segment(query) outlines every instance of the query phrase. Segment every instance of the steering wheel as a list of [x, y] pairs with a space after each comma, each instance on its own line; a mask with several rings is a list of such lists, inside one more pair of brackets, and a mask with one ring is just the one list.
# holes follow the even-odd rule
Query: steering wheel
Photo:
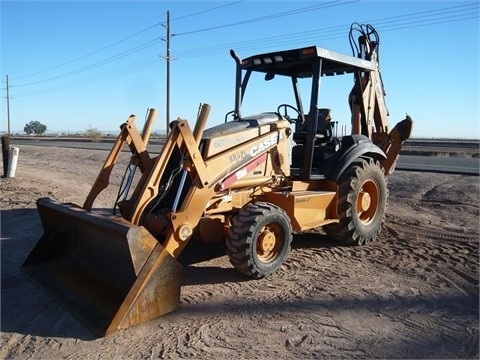
[[225, 123], [227, 123], [228, 119], [229, 114], [230, 115], [234, 116], [235, 110], [234, 110], [227, 112], [225, 116]]
[[[278, 113], [284, 117], [291, 123], [295, 123], [301, 119], [302, 117], [302, 115], [299, 110], [291, 105], [287, 104], [280, 104], [277, 108], [277, 113]], [[297, 120], [292, 120], [288, 114], [288, 113], [287, 109], [291, 109], [297, 113]], [[282, 109], [283, 107], [283, 116], [280, 110]]]

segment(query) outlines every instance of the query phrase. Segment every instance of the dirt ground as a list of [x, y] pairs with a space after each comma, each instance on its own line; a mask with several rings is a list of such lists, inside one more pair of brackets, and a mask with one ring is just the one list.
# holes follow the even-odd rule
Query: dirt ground
[[[103, 151], [29, 146], [21, 146], [16, 178], [0, 179], [1, 241], [1, 359], [143, 359], [166, 358], [233, 359], [430, 358], [479, 358], [479, 205], [480, 185], [478, 177], [401, 171], [395, 172], [389, 179], [389, 204], [386, 224], [377, 242], [365, 247], [340, 246], [318, 231], [295, 235], [292, 252], [280, 271], [273, 276], [260, 280], [248, 280], [234, 270], [225, 255], [185, 266], [180, 308], [171, 314], [103, 338], [95, 338], [85, 327], [30, 281], [19, 268], [43, 232], [36, 209], [35, 200], [47, 195], [63, 202], [82, 204], [107, 154]], [[114, 186], [100, 195], [95, 207], [111, 207], [117, 191]], [[113, 183], [119, 184], [121, 174], [114, 173]]]

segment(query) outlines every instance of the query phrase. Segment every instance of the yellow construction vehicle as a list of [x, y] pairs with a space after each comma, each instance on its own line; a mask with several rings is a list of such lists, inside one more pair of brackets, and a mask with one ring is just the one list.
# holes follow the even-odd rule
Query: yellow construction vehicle
[[[39, 198], [37, 204], [44, 231], [43, 235], [24, 263], [23, 268], [27, 275], [75, 313], [82, 320], [102, 335], [138, 324], [175, 310], [180, 304], [182, 267], [177, 259], [190, 241], [212, 243], [224, 241], [231, 264], [242, 273], [253, 278], [262, 278], [275, 272], [286, 259], [291, 247], [292, 233], [320, 227], [331, 237], [343, 243], [363, 245], [374, 241], [384, 222], [387, 197], [386, 176], [392, 173], [403, 141], [410, 137], [412, 122], [409, 116], [390, 130], [378, 60], [379, 39], [374, 27], [354, 23], [349, 32], [354, 55], [349, 56], [314, 46], [257, 55], [242, 59], [232, 50], [231, 54], [236, 64], [235, 109], [226, 115], [224, 123], [205, 130], [210, 106], [202, 103], [193, 131], [186, 120], [179, 119], [170, 123], [170, 130], [160, 153], [156, 156], [148, 152], [147, 146], [156, 111], [151, 111], [141, 134], [131, 116], [122, 126], [120, 133], [83, 206], [61, 203], [49, 198]], [[290, 78], [296, 105], [280, 104], [275, 111], [249, 116], [242, 115], [243, 99], [252, 73], [265, 74], [265, 80]], [[329, 109], [318, 107], [320, 77], [353, 74], [354, 84], [348, 98], [352, 116], [352, 134], [339, 136]], [[131, 151], [130, 175], [126, 176], [113, 207], [120, 215], [106, 216], [91, 210], [96, 198], [109, 184], [109, 178], [125, 143]], [[311, 96], [306, 113], [300, 95], [300, 80], [310, 82]]]

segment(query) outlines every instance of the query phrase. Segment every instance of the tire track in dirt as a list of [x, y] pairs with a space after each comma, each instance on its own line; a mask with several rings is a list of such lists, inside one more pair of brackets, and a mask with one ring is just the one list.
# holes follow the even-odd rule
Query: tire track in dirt
[[[208, 303], [213, 304], [220, 300], [222, 304], [212, 305], [216, 307], [215, 313], [227, 309], [226, 313], [219, 317], [209, 317], [209, 326], [204, 325], [194, 331], [189, 330], [190, 339], [198, 338], [197, 332], [200, 333], [201, 342], [191, 340], [188, 347], [208, 354], [213, 347], [222, 354], [232, 350], [232, 339], [239, 341], [247, 341], [251, 336], [247, 329], [258, 327], [259, 319], [263, 321], [260, 327], [266, 332], [262, 337], [262, 331], [256, 330], [255, 337], [267, 338], [270, 345], [260, 344], [265, 350], [265, 356], [270, 356], [274, 348], [273, 344], [281, 345], [288, 351], [303, 357], [315, 351], [325, 351], [328, 347], [332, 356], [338, 347], [338, 342], [348, 342], [348, 331], [334, 324], [331, 317], [326, 317], [324, 321], [314, 323], [315, 331], [321, 336], [331, 340], [319, 344], [314, 342], [311, 335], [298, 336], [298, 329], [290, 331], [293, 327], [291, 322], [278, 321], [285, 308], [301, 318], [315, 308], [313, 301], [316, 297], [315, 293], [321, 293], [324, 289], [323, 285], [308, 280], [318, 272], [311, 262], [312, 257], [321, 262], [321, 254], [311, 257], [312, 254], [300, 254], [286, 262], [280, 271], [271, 278], [234, 283], [230, 282], [215, 285], [216, 291], [205, 289], [195, 295], [182, 293], [182, 299], [188, 298], [187, 303], [194, 306], [192, 310]], [[232, 323], [238, 324], [231, 336], [227, 336]], [[305, 321], [300, 321], [299, 329], [306, 330]], [[292, 306], [299, 300], [303, 300], [298, 307]], [[282, 336], [272, 338], [272, 333], [278, 333]], [[222, 292], [221, 299], [214, 295]], [[219, 337], [221, 333], [225, 335], [225, 339]], [[245, 328], [245, 333], [239, 334]], [[239, 348], [237, 343], [233, 348]], [[228, 265], [226, 259], [223, 264]], [[186, 351], [181, 353], [186, 356]]]

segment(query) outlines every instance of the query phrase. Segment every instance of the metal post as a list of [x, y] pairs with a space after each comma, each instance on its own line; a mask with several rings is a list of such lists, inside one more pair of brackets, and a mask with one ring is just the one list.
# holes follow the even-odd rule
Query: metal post
[[9, 166], [10, 156], [10, 151], [11, 139], [9, 135], [8, 134], [6, 135], [1, 137], [1, 142], [3, 161], [3, 169], [4, 173], [3, 177], [7, 177], [8, 170]]

